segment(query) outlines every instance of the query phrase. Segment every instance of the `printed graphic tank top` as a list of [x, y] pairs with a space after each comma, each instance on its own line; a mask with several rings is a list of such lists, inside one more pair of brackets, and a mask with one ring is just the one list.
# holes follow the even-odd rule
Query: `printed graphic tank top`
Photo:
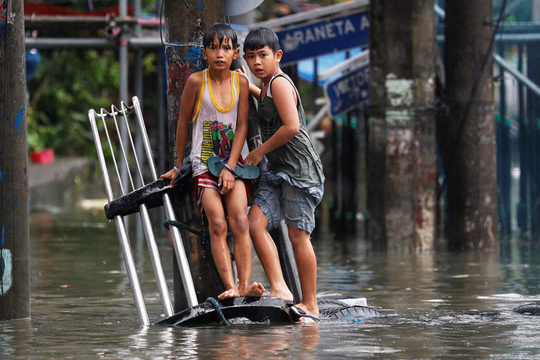
[[209, 72], [207, 68], [203, 72], [203, 82], [193, 119], [191, 161], [194, 177], [208, 171], [207, 164], [208, 157], [215, 156], [225, 158], [229, 156], [236, 129], [239, 97], [239, 74], [235, 72], [229, 71], [231, 76], [231, 105], [227, 108], [221, 108], [216, 102], [213, 96]]

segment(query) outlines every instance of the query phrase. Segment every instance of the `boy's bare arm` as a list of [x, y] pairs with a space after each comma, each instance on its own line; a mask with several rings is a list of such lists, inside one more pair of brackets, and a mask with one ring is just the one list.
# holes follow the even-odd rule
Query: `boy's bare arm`
[[272, 87], [271, 91], [275, 105], [282, 120], [283, 124], [269, 139], [250, 153], [246, 158], [246, 164], [257, 165], [266, 154], [284, 145], [296, 135], [300, 129], [300, 122], [298, 117], [296, 93], [289, 81], [281, 77], [277, 77], [272, 83]]
[[249, 79], [247, 77], [247, 72], [243, 64], [241, 68], [242, 69], [236, 69], [235, 71], [243, 75], [248, 81], [249, 87], [249, 93], [257, 99], [261, 98], [260, 97], [261, 89], [254, 84], [250, 82], [249, 83]]
[[247, 136], [248, 124], [249, 102], [249, 80], [245, 77], [239, 77], [240, 83], [239, 99], [237, 121], [237, 128], [235, 132], [234, 140], [229, 159], [228, 164], [233, 170], [235, 168]]
[[[182, 167], [188, 135], [189, 125], [202, 83], [202, 78], [201, 73], [195, 73], [190, 75], [183, 92], [180, 107], [180, 112], [176, 134], [176, 147], [177, 153], [175, 166], [179, 169]], [[175, 169], [172, 169], [160, 177], [162, 178], [171, 178], [171, 188], [174, 184], [174, 181], [179, 175]]]

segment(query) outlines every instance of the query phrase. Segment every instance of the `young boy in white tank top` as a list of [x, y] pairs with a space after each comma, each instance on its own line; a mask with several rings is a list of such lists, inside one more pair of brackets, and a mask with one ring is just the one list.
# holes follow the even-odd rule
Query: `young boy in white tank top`
[[[243, 180], [236, 178], [226, 166], [217, 178], [210, 174], [207, 165], [208, 158], [212, 156], [228, 158], [227, 164], [233, 172], [241, 158], [240, 154], [247, 135], [249, 83], [247, 79], [229, 70], [232, 61], [237, 58], [239, 52], [236, 32], [226, 24], [216, 24], [204, 33], [202, 53], [210, 68], [191, 74], [188, 79], [182, 95], [176, 138], [177, 159], [175, 167], [160, 177], [171, 179], [171, 187], [179, 174], [179, 169], [182, 167], [190, 121], [193, 121], [191, 161], [193, 172], [196, 202], [207, 216], [211, 241], [212, 254], [218, 271], [225, 287], [225, 291], [219, 295], [218, 299], [242, 296], [262, 296], [265, 290], [262, 284], [255, 282], [250, 284], [252, 249], [247, 212], [249, 191]], [[239, 281], [238, 286], [234, 279], [230, 254], [227, 242], [228, 229], [226, 215], [234, 238], [234, 251]]]

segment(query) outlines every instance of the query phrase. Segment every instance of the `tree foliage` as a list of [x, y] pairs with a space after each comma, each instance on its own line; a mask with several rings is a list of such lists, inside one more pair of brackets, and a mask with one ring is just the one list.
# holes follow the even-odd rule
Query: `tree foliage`
[[40, 150], [46, 147], [51, 147], [60, 155], [88, 154], [94, 146], [87, 113], [90, 108], [100, 109], [102, 107], [107, 107], [118, 98], [119, 67], [115, 52], [111, 51], [100, 52], [95, 50], [82, 51], [66, 50], [56, 50], [43, 55], [43, 62], [36, 76], [28, 85], [29, 97], [28, 118], [28, 144], [30, 150]]

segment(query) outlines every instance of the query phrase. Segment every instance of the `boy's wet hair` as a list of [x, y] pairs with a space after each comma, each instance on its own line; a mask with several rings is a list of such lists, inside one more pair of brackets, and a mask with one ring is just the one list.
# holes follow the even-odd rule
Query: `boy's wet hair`
[[238, 41], [236, 32], [229, 26], [225, 24], [221, 23], [217, 23], [210, 28], [204, 33], [203, 40], [203, 45], [205, 48], [209, 46], [213, 43], [214, 38], [217, 36], [220, 47], [224, 39], [230, 39], [235, 50], [238, 46]]
[[249, 32], [244, 41], [244, 53], [251, 50], [258, 50], [266, 46], [267, 46], [275, 53], [280, 49], [278, 37], [274, 31], [268, 28], [263, 27], [259, 27]]

